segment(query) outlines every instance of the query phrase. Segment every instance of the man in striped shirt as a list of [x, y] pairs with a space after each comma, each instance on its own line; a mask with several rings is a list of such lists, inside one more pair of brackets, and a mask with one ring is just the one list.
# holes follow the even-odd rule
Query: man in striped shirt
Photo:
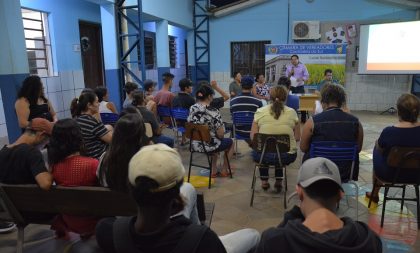
[[[248, 112], [255, 113], [257, 109], [263, 106], [263, 104], [261, 100], [253, 96], [251, 92], [253, 87], [254, 82], [254, 78], [251, 76], [245, 76], [241, 79], [241, 83], [242, 93], [238, 96], [236, 96], [230, 100], [230, 110], [232, 115], [235, 112], [244, 112], [244, 111]], [[239, 126], [235, 128], [236, 133], [248, 139], [250, 135], [251, 125], [247, 126]]]

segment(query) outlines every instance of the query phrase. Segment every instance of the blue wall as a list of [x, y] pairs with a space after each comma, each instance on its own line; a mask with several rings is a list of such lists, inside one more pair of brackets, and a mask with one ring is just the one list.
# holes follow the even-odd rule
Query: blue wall
[[[212, 18], [210, 24], [211, 72], [230, 72], [230, 42], [237, 41], [245, 41], [270, 40], [273, 44], [280, 43], [287, 43], [287, 28], [288, 20], [287, 16], [288, 0], [271, 0], [267, 2], [220, 18]], [[325, 0], [308, 3], [304, 0], [290, 0], [291, 4], [290, 13], [290, 24], [292, 25], [293, 21], [316, 20], [324, 21], [365, 20], [410, 20], [415, 19], [416, 14], [414, 10], [406, 10], [394, 6], [366, 0]]]
[[33, 9], [51, 13], [49, 16], [50, 34], [52, 43], [54, 67], [55, 71], [59, 71], [78, 70], [82, 69], [82, 64], [80, 52], [73, 52], [73, 44], [80, 44], [79, 33], [79, 20], [101, 23], [100, 7], [96, 4], [81, 0], [20, 0], [22, 7], [32, 8]]

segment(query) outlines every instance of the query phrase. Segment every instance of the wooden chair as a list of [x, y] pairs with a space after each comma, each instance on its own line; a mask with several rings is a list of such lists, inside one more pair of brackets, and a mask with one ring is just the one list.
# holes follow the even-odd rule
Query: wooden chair
[[[210, 151], [207, 151], [204, 144], [211, 141], [211, 137], [208, 125], [202, 125], [194, 124], [190, 122], [186, 122], [185, 126], [186, 130], [186, 137], [190, 139], [190, 143], [189, 147], [190, 153], [190, 158], [188, 174], [188, 182], [190, 182], [190, 178], [191, 170], [192, 166], [208, 169], [209, 171], [209, 184], [208, 188], [211, 189], [211, 168], [214, 152]], [[200, 164], [193, 163], [193, 153], [202, 153], [206, 155], [208, 163], [208, 166]], [[202, 146], [204, 151], [200, 152], [193, 149], [192, 145], [194, 141], [199, 141]], [[227, 154], [225, 153], [226, 158], [228, 163], [228, 168], [231, 179], [232, 177], [231, 169], [229, 159]]]
[[275, 153], [278, 163], [268, 164], [271, 165], [278, 165], [283, 171], [283, 177], [278, 178], [274, 176], [268, 178], [283, 179], [284, 187], [284, 208], [287, 208], [286, 196], [287, 192], [287, 181], [286, 166], [282, 164], [281, 157], [281, 153], [289, 152], [290, 148], [290, 139], [288, 135], [272, 135], [268, 134], [256, 133], [252, 141], [252, 147], [254, 151], [260, 154], [260, 158], [259, 162], [255, 164], [252, 182], [251, 188], [252, 192], [251, 195], [250, 206], [253, 206], [254, 195], [255, 193], [256, 173], [257, 169], [263, 164], [263, 159], [266, 153]]
[[[417, 220], [419, 230], [420, 228], [420, 211], [419, 196], [420, 174], [420, 148], [406, 147], [392, 147], [388, 155], [387, 162], [388, 169], [395, 170], [395, 176], [391, 182], [386, 181], [374, 175], [374, 179], [372, 193], [378, 187], [385, 187], [383, 205], [381, 219], [381, 227], [383, 227], [386, 204], [387, 200], [397, 200], [401, 201], [401, 212], [403, 209], [404, 201], [415, 201], [417, 208]], [[417, 172], [417, 177], [414, 177], [409, 180], [401, 180], [400, 176], [405, 172], [414, 170]], [[389, 197], [389, 188], [402, 188], [402, 197]], [[406, 186], [410, 186], [411, 184], [414, 188], [416, 196], [415, 198], [406, 198], [405, 196]], [[373, 198], [370, 198], [368, 205], [369, 209]]]
[[152, 127], [150, 123], [144, 123], [145, 127], [146, 133], [145, 133], [148, 138], [151, 139], [153, 136], [153, 132]]

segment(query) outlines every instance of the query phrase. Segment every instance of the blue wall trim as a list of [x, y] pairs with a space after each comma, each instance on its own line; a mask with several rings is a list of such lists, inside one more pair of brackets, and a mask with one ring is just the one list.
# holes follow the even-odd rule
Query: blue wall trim
[[6, 123], [8, 134], [9, 143], [13, 143], [21, 134], [21, 130], [19, 127], [14, 105], [17, 97], [17, 94], [21, 86], [23, 81], [29, 74], [11, 74], [7, 75], [0, 75], [0, 85], [1, 93], [3, 101], [3, 106], [5, 115]]
[[120, 69], [107, 69], [109, 70], [105, 70], [106, 88], [107, 87], [109, 95], [109, 99], [114, 103], [117, 108], [118, 111], [121, 111], [122, 106], [121, 93], [120, 73]]
[[170, 67], [159, 67], [157, 68], [158, 72], [158, 89], [161, 89], [163, 85], [162, 74], [166, 72], [170, 72]]

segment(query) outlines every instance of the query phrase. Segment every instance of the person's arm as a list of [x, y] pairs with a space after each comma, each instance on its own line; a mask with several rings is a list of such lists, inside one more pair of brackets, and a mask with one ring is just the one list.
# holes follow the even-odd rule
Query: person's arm
[[232, 97], [236, 96], [236, 92], [235, 94], [234, 89], [233, 87], [234, 83], [232, 83], [234, 82], [230, 83], [229, 88], [229, 93], [231, 97]]
[[289, 79], [292, 75], [293, 77], [294, 72], [294, 68], [290, 66], [288, 66], [287, 65], [285, 74]]
[[216, 81], [212, 80], [214, 81], [211, 81], [211, 85], [215, 91], [216, 90], [224, 99], [224, 101], [226, 101], [230, 98], [229, 94], [219, 87]]
[[358, 132], [357, 140], [358, 146], [358, 151], [359, 153], [362, 149], [363, 145], [364, 134], [362, 125], [359, 121]]
[[294, 131], [294, 135], [296, 142], [300, 141], [301, 136], [300, 121], [298, 120], [293, 130]]
[[378, 151], [382, 156], [384, 152], [384, 149], [379, 145], [379, 141], [377, 140], [376, 140], [374, 149]]
[[302, 79], [303, 81], [307, 81], [309, 78], [309, 73], [305, 65], [303, 65], [303, 75]]
[[110, 144], [112, 140], [113, 130], [109, 130], [106, 134], [99, 138], [102, 140], [102, 141], [108, 144]]
[[106, 106], [112, 113], [118, 114], [118, 112], [115, 106], [112, 102], [108, 102]]
[[29, 124], [29, 123], [28, 119], [30, 114], [29, 103], [25, 98], [19, 98], [15, 103], [15, 108], [18, 119], [18, 123], [20, 128], [26, 128]]
[[253, 140], [253, 139], [255, 135], [255, 134], [259, 132], [259, 128], [257, 122], [253, 121], [250, 133], [250, 139]]
[[50, 189], [53, 182], [53, 176], [48, 172], [41, 172], [35, 176], [35, 179], [40, 188], [44, 190], [48, 190]]
[[310, 143], [313, 132], [313, 121], [311, 117], [310, 119], [308, 119], [303, 128], [300, 145], [300, 148], [302, 152], [308, 152], [310, 148]]
[[57, 122], [58, 120], [57, 115], [51, 103], [49, 102], [51, 101], [48, 101], [48, 105], [49, 111], [53, 119], [53, 122]]

